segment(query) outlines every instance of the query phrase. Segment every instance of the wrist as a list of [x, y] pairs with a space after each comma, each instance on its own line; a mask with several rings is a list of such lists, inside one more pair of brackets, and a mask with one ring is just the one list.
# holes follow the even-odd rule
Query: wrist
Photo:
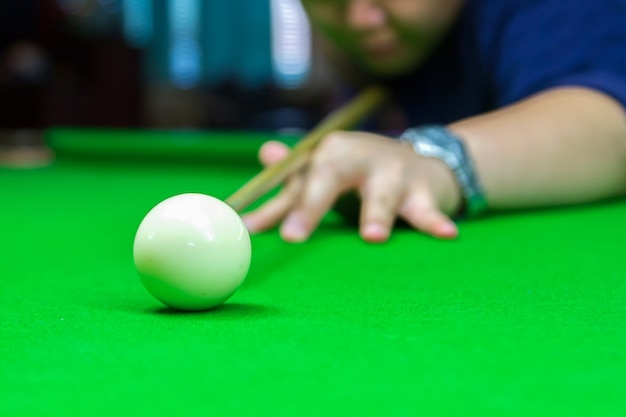
[[448, 181], [452, 176], [458, 187], [447, 186], [442, 189], [457, 190], [456, 198], [453, 191], [450, 195], [440, 196], [445, 204], [450, 206], [450, 210], [456, 210], [461, 216], [472, 217], [477, 216], [485, 210], [487, 205], [484, 193], [474, 167], [473, 161], [467, 151], [463, 140], [443, 126], [433, 125], [428, 125], [405, 130], [399, 138], [400, 141], [410, 144], [417, 155], [437, 160], [448, 169]]

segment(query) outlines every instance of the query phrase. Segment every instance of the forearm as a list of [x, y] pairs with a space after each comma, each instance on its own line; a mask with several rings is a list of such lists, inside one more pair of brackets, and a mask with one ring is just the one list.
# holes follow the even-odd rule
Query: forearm
[[603, 94], [581, 88], [563, 88], [544, 93], [513, 106], [488, 114], [468, 119], [453, 124], [449, 127], [466, 141], [485, 191], [491, 209], [519, 208], [587, 202], [626, 193], [626, 114], [619, 104]]

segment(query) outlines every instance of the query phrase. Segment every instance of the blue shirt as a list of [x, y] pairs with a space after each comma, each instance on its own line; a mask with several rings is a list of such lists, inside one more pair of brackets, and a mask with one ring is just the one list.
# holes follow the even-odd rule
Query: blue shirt
[[406, 112], [411, 124], [438, 123], [444, 124], [499, 108], [523, 99], [541, 91], [555, 87], [572, 86], [588, 87], [605, 93], [617, 100], [626, 108], [626, 0], [468, 0], [454, 29], [436, 53], [415, 73], [391, 82], [390, 87]]

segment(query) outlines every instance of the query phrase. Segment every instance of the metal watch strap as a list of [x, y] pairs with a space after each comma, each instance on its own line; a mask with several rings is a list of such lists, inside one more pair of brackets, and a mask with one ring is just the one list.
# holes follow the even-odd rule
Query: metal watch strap
[[469, 217], [477, 216], [487, 208], [487, 203], [481, 186], [476, 174], [472, 161], [465, 148], [463, 141], [443, 126], [437, 125], [427, 125], [408, 129], [401, 134], [398, 140], [411, 144], [416, 154], [427, 157], [437, 158], [446, 164], [453, 172], [458, 183], [464, 199], [464, 203], [462, 215]]

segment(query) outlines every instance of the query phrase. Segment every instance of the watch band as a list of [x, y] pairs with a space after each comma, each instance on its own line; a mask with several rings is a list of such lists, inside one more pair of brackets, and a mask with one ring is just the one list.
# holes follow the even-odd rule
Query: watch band
[[464, 199], [464, 203], [461, 215], [468, 217], [475, 217], [487, 209], [487, 202], [473, 165], [472, 161], [465, 148], [463, 141], [443, 126], [437, 125], [427, 125], [405, 130], [398, 139], [402, 142], [410, 143], [416, 154], [427, 157], [437, 158], [446, 164], [454, 173]]

